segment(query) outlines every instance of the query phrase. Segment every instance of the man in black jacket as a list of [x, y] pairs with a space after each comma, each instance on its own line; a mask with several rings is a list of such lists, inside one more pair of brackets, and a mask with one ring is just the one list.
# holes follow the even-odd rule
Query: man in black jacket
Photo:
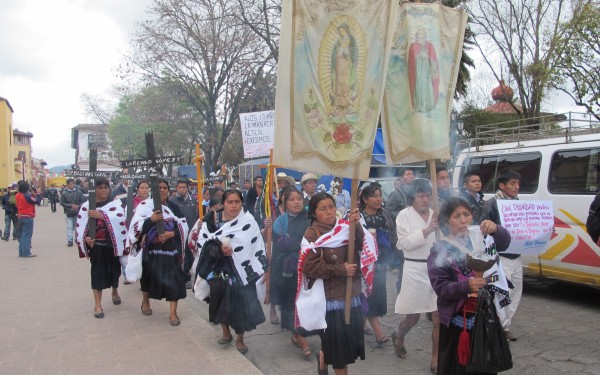
[[67, 246], [73, 246], [73, 238], [78, 212], [81, 205], [85, 200], [82, 190], [75, 188], [75, 182], [71, 177], [67, 181], [67, 188], [63, 192], [61, 196], [60, 203], [64, 210], [66, 216], [67, 232]]
[[483, 198], [483, 194], [481, 193], [482, 183], [481, 178], [478, 172], [468, 171], [463, 176], [463, 187], [460, 192], [460, 197], [467, 201], [471, 210], [473, 217], [473, 224], [479, 225], [483, 219], [485, 202]]
[[11, 222], [13, 226], [13, 240], [19, 239], [20, 231], [18, 226], [17, 209], [15, 200], [17, 184], [13, 184], [8, 187], [8, 192], [3, 196], [2, 201], [2, 207], [5, 211], [5, 230], [2, 237], [1, 237], [3, 241], [9, 241]]

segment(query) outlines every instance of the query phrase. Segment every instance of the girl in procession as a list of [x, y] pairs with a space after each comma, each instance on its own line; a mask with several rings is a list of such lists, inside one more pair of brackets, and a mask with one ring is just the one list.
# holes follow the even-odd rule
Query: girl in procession
[[[152, 312], [149, 299], [165, 299], [170, 302], [170, 324], [175, 327], [181, 323], [177, 312], [177, 301], [186, 297], [185, 280], [183, 269], [183, 264], [185, 253], [184, 248], [188, 232], [188, 226], [182, 214], [176, 204], [168, 201], [169, 189], [167, 181], [159, 179], [159, 189], [162, 205], [161, 209], [155, 209], [153, 200], [149, 198], [139, 203], [136, 209], [129, 228], [129, 240], [132, 246], [136, 246], [142, 250], [142, 269], [141, 286], [143, 297], [141, 308], [143, 315], [150, 316]], [[165, 222], [165, 232], [161, 235], [157, 232], [156, 223], [161, 220]]]
[[[276, 219], [273, 225], [273, 244], [270, 274], [270, 282], [271, 304], [279, 304], [281, 311], [281, 327], [292, 332], [291, 342], [299, 348], [304, 356], [310, 356], [311, 352], [308, 342], [298, 331], [295, 327], [295, 300], [297, 288], [297, 267], [302, 238], [309, 225], [308, 216], [304, 206], [304, 200], [300, 191], [292, 186], [288, 186], [281, 190], [281, 205], [284, 209], [284, 213]], [[265, 222], [266, 227], [272, 225], [269, 218]]]
[[[76, 227], [76, 239], [80, 257], [89, 259], [91, 264], [91, 285], [95, 302], [94, 313], [95, 318], [104, 318], [104, 312], [101, 302], [103, 289], [112, 288], [112, 301], [115, 306], [121, 304], [121, 299], [118, 293], [118, 281], [121, 274], [120, 258], [124, 253], [126, 234], [125, 215], [120, 201], [113, 201], [109, 200], [110, 191], [109, 182], [106, 178], [97, 178], [96, 183], [96, 210], [89, 210], [89, 200], [83, 203], [78, 213]], [[90, 218], [96, 219], [96, 236], [92, 238], [88, 236]]]

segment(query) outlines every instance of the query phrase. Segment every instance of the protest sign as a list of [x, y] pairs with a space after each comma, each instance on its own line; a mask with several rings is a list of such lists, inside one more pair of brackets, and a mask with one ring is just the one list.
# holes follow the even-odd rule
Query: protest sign
[[514, 200], [497, 200], [498, 209], [500, 216], [501, 224], [511, 235], [511, 242], [509, 248], [504, 252], [516, 254], [538, 254], [543, 252], [547, 249], [550, 238], [552, 234], [554, 225], [553, 210], [553, 205], [551, 201], [534, 200], [530, 201]]
[[240, 114], [240, 119], [243, 142], [244, 156], [245, 159], [265, 156], [268, 156], [273, 146], [275, 122], [274, 119], [274, 111], [257, 112]]

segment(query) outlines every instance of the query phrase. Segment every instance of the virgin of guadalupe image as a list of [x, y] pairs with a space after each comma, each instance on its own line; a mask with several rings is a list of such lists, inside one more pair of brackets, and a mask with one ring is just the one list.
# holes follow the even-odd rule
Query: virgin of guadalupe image
[[354, 112], [354, 101], [357, 97], [358, 85], [357, 75], [358, 53], [358, 49], [356, 40], [350, 31], [349, 24], [343, 23], [337, 26], [338, 38], [333, 47], [331, 58], [331, 74], [332, 82], [330, 98], [333, 109], [332, 116], [343, 116]]
[[425, 30], [421, 28], [415, 33], [416, 41], [410, 45], [408, 53], [408, 66], [409, 84], [412, 108], [416, 112], [428, 112], [432, 110], [436, 107], [439, 96], [439, 67], [434, 45], [427, 40], [427, 34]]

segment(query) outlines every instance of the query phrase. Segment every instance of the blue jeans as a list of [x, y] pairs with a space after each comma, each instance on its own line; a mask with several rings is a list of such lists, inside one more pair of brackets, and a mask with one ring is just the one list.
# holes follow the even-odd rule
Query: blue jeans
[[77, 218], [76, 216], [72, 217], [66, 217], [67, 231], [67, 238], [68, 242], [73, 242], [73, 234], [75, 229]]
[[6, 214], [5, 212], [5, 230], [3, 234], [3, 238], [5, 239], [9, 239], [10, 235], [11, 221], [13, 225], [13, 239], [15, 239], [19, 237], [19, 233], [18, 220], [16, 215], [10, 214]]
[[31, 247], [31, 242], [33, 231], [33, 218], [25, 217], [20, 217], [19, 220], [20, 233], [19, 244], [19, 257], [26, 257], [31, 255], [30, 249]]

